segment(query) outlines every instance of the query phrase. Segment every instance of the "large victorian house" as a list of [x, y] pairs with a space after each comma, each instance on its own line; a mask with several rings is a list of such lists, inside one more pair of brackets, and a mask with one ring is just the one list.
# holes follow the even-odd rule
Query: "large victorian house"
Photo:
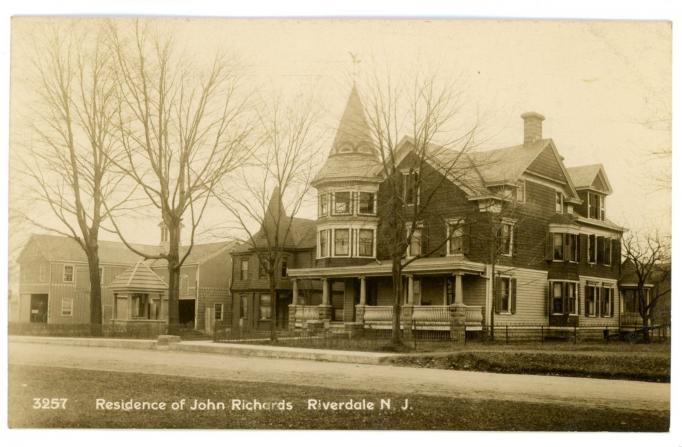
[[[620, 240], [624, 229], [607, 219], [606, 197], [613, 191], [601, 164], [566, 168], [553, 140], [542, 137], [542, 114], [523, 113], [523, 143], [496, 150], [471, 152], [459, 158], [460, 175], [454, 176], [448, 167], [457, 153], [434, 145], [424, 163], [419, 161], [410, 138], [403, 139], [396, 152], [398, 171], [404, 173], [403, 195], [404, 207], [419, 205], [424, 189], [434, 189], [427, 205], [431, 208], [418, 223], [405, 254], [416, 258], [404, 268], [402, 325], [414, 329], [453, 330], [453, 324], [472, 332], [490, 324], [565, 326], [618, 326], [620, 307], [617, 281], [620, 273]], [[360, 98], [353, 88], [328, 157], [313, 183], [318, 193], [318, 217], [315, 223], [315, 245], [309, 266], [298, 265], [288, 270], [292, 301], [288, 316], [290, 327], [301, 327], [315, 321], [327, 324], [380, 329], [391, 328], [393, 296], [389, 247], [384, 239], [386, 188], [379, 154], [373, 143]], [[495, 222], [497, 235], [495, 256], [491, 257], [491, 238], [479, 237], [488, 233]], [[320, 289], [303, 292], [303, 281], [314, 280]], [[415, 189], [415, 175], [421, 176], [420, 187]]]

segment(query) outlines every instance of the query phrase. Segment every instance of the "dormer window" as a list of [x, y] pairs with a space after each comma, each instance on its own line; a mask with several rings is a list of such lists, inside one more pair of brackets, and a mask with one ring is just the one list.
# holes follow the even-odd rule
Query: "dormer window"
[[605, 197], [597, 193], [589, 192], [587, 194], [587, 203], [588, 217], [593, 219], [604, 220], [605, 218]]
[[344, 192], [335, 192], [334, 194], [333, 215], [347, 215], [352, 214], [351, 203], [351, 192], [346, 191]]

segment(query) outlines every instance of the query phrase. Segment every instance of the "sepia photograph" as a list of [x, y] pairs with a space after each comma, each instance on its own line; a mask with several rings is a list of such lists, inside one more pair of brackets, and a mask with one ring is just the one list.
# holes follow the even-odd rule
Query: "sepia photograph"
[[373, 18], [251, 18], [116, 16], [16, 16], [11, 19], [9, 134], [7, 426], [25, 428], [382, 430], [536, 432], [669, 432], [671, 427], [672, 141], [672, 21]]

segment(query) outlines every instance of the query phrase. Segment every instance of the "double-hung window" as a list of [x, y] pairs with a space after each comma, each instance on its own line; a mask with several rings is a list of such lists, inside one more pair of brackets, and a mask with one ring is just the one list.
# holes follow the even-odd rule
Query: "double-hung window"
[[575, 315], [578, 313], [578, 305], [577, 301], [578, 297], [577, 290], [577, 283], [573, 282], [565, 282], [565, 290], [566, 308], [565, 310], [568, 314]]
[[215, 320], [218, 321], [222, 321], [223, 317], [223, 304], [221, 303], [215, 303], [214, 306], [214, 312]]
[[73, 298], [71, 298], [63, 297], [61, 301], [61, 316], [69, 317], [73, 316]]
[[63, 282], [73, 282], [74, 280], [74, 266], [72, 265], [64, 265], [63, 270]]
[[408, 247], [408, 251], [407, 255], [410, 257], [413, 257], [422, 255], [422, 247], [423, 229], [423, 225], [417, 224], [412, 231], [411, 224], [408, 224], [407, 231], [407, 236], [410, 237]]
[[374, 253], [374, 229], [360, 229], [358, 232], [358, 255], [365, 257], [373, 257]]
[[321, 193], [318, 197], [319, 208], [318, 209], [318, 216], [321, 217], [327, 216], [329, 205], [328, 207], [329, 195], [326, 193]]
[[609, 287], [603, 287], [601, 290], [601, 317], [611, 317], [613, 313], [613, 288]]
[[563, 193], [558, 191], [555, 194], [555, 209], [556, 213], [562, 214], [563, 212]]
[[447, 224], [447, 236], [448, 234], [447, 253], [449, 255], [459, 254], [463, 253], [465, 232], [464, 231], [464, 219], [451, 219]]
[[415, 205], [419, 204], [419, 173], [412, 171], [403, 173], [403, 185], [404, 197], [403, 197], [405, 205]]
[[362, 191], [358, 193], [358, 214], [368, 215], [372, 215], [376, 214], [375, 205], [375, 194], [370, 192], [362, 192]]
[[329, 256], [329, 230], [324, 230], [319, 231], [319, 257], [324, 258]]
[[499, 248], [501, 254], [507, 256], [511, 256], [513, 252], [514, 234], [514, 227], [513, 223], [505, 222], [501, 225], [499, 232]]
[[333, 215], [347, 215], [352, 214], [352, 199], [351, 201], [352, 194], [348, 190], [343, 192], [335, 192], [334, 194]]
[[270, 294], [261, 294], [259, 300], [259, 304], [260, 320], [269, 320], [271, 317], [271, 310], [272, 298]]
[[585, 316], [594, 317], [598, 315], [598, 309], [599, 293], [600, 287], [598, 286], [588, 284], [586, 287], [585, 300]]
[[350, 229], [334, 229], [334, 256], [350, 256]]
[[560, 261], [564, 260], [564, 239], [562, 233], [552, 233], [553, 247], [553, 260]]
[[249, 261], [247, 258], [241, 260], [240, 265], [240, 279], [242, 280], [246, 280], [248, 279]]

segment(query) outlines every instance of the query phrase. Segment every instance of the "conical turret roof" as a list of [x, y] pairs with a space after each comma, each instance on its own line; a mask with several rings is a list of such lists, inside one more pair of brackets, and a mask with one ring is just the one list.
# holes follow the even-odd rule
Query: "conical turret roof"
[[355, 84], [352, 89], [339, 125], [330, 153], [332, 155], [351, 153], [360, 153], [375, 156], [376, 153], [373, 147], [370, 129], [364, 113], [364, 108]]
[[354, 84], [342, 116], [327, 160], [313, 182], [346, 178], [370, 178], [377, 177], [374, 173], [379, 160], [378, 154], [373, 143], [370, 129], [364, 112], [364, 108], [357, 89]]

